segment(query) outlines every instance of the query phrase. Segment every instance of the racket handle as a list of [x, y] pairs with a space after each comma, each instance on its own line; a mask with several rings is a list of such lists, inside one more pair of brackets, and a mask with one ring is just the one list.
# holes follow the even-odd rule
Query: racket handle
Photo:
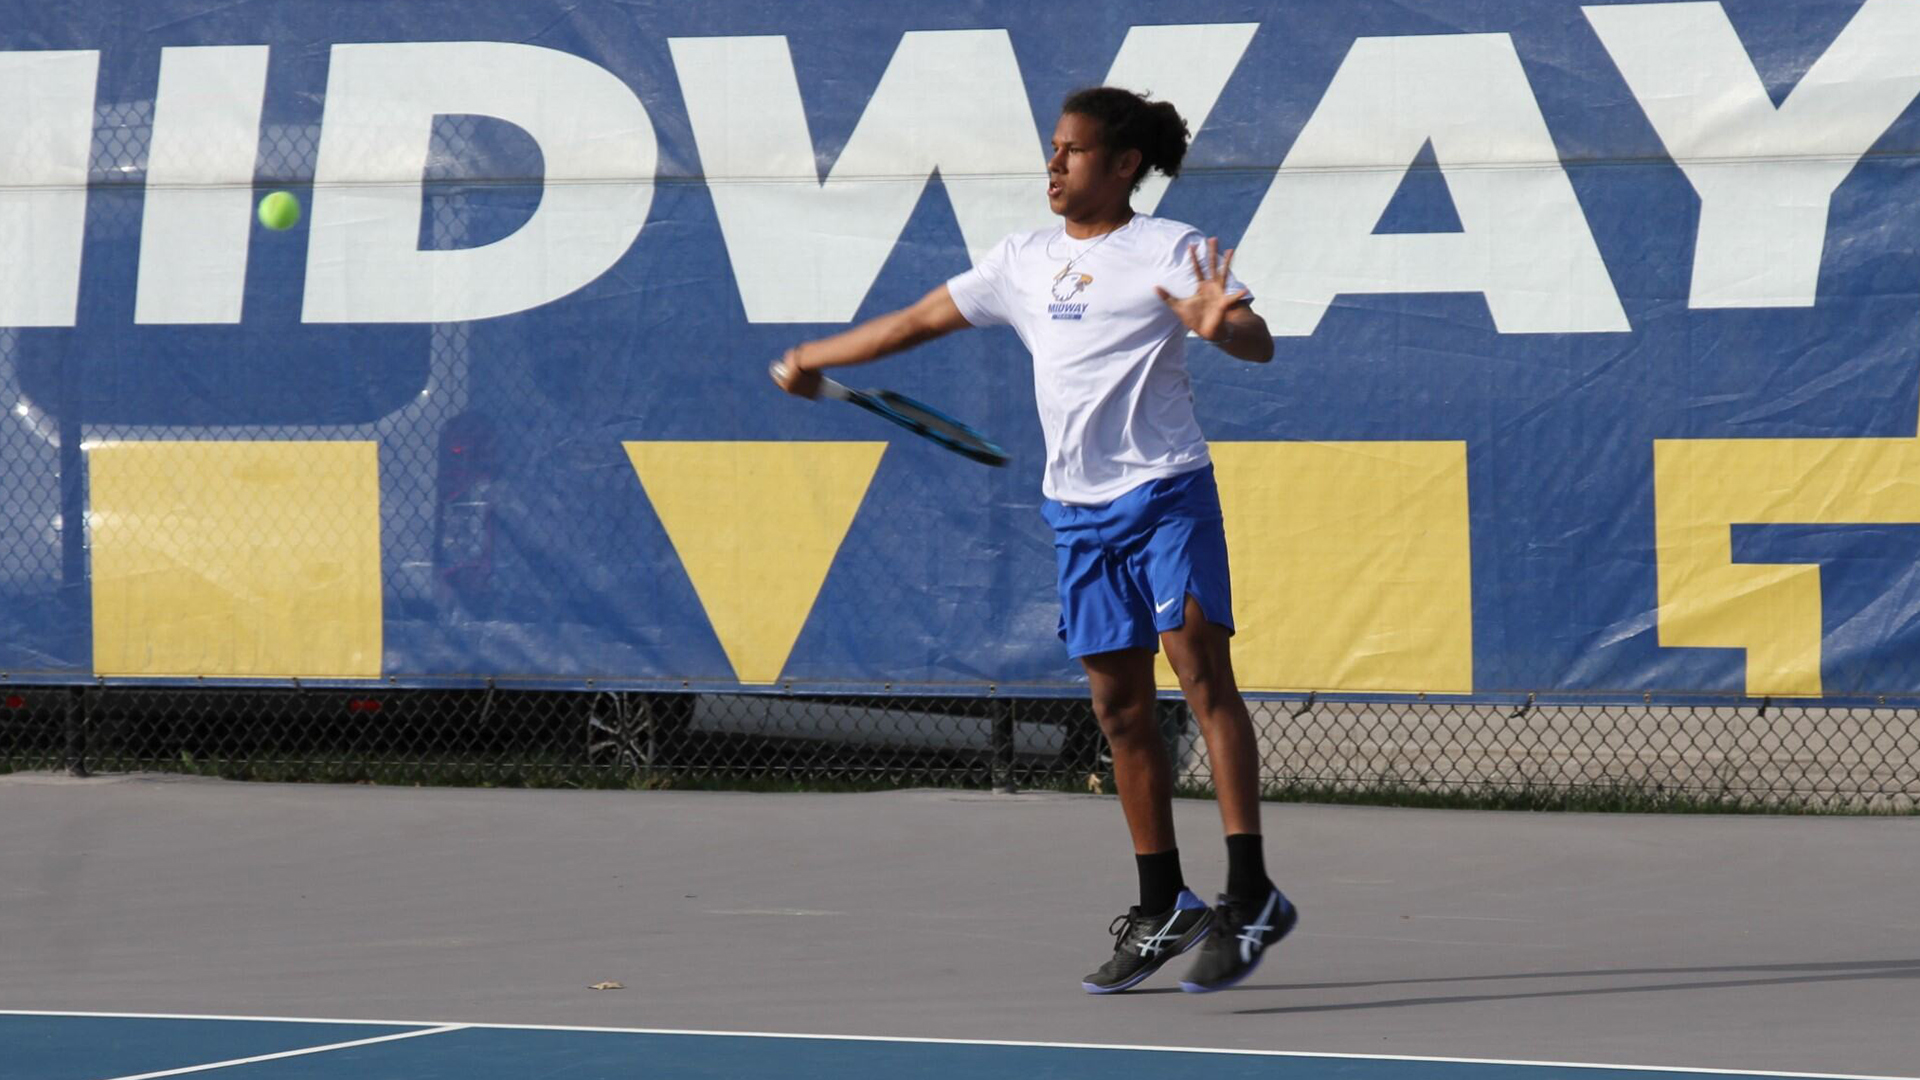
[[774, 360], [769, 367], [769, 374], [773, 381], [784, 390], [788, 380], [788, 369], [785, 360]]
[[[842, 384], [816, 371], [814, 373], [821, 383], [816, 396], [823, 396], [836, 400], [849, 400], [852, 393]], [[784, 388], [788, 375], [785, 360], [776, 360], [770, 365], [769, 373], [775, 382]]]

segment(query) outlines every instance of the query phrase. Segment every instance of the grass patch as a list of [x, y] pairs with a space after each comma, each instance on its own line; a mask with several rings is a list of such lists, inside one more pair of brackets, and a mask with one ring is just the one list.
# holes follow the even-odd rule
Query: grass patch
[[[1376, 786], [1305, 784], [1279, 786], [1263, 791], [1263, 801], [1497, 811], [1663, 814], [1821, 815], [1828, 816], [1907, 816], [1920, 814], [1920, 806], [1843, 800], [1840, 796], [1794, 793], [1749, 794], [1730, 791], [1699, 791], [1635, 785], [1485, 787], [1436, 789], [1384, 781]], [[1212, 797], [1209, 787], [1203, 797]]]

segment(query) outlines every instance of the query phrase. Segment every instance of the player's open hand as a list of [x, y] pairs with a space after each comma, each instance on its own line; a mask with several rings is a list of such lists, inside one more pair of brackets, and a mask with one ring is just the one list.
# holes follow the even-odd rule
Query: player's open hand
[[775, 362], [770, 369], [771, 376], [777, 385], [787, 393], [810, 399], [816, 397], [820, 389], [821, 377], [818, 372], [803, 368], [798, 364], [799, 350], [796, 346], [787, 350], [780, 360]]
[[1219, 341], [1227, 332], [1224, 325], [1229, 311], [1247, 297], [1246, 289], [1228, 291], [1229, 272], [1234, 252], [1231, 248], [1221, 257], [1216, 237], [1207, 240], [1208, 259], [1206, 267], [1201, 266], [1197, 244], [1189, 249], [1198, 286], [1193, 295], [1178, 299], [1157, 285], [1156, 292], [1190, 330], [1207, 341]]

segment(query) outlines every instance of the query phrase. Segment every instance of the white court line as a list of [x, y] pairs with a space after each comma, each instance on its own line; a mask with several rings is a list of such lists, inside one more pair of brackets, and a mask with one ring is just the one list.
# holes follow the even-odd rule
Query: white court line
[[[444, 1025], [428, 1030], [412, 1031], [357, 1040], [253, 1056], [172, 1069], [117, 1077], [112, 1080], [151, 1080], [275, 1060], [311, 1055], [374, 1044], [392, 1042], [462, 1030], [469, 1025]], [[67, 1015], [63, 1014], [36, 1014], [41, 1015]]]
[[[0, 1015], [137, 1019], [211, 1020], [413, 1027], [435, 1024], [437, 1029], [384, 1038], [398, 1038], [457, 1030], [516, 1030], [889, 1043], [1211, 1054], [1242, 1056], [1454, 1064], [1501, 1065], [1721, 1076], [1776, 1078], [1787, 1080], [1920, 1080], [1913, 1076], [1794, 1072], [1510, 1059], [1265, 1050], [1149, 1045], [847, 1035], [777, 1032], [485, 1023], [453, 1023], [332, 1018], [0, 1009]], [[112, 1080], [144, 1080], [172, 1073], [155, 1073]]]

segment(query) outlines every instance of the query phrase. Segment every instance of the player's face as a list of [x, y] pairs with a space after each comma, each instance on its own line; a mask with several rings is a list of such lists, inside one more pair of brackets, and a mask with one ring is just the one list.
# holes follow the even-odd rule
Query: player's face
[[[1052, 153], [1048, 161], [1048, 200], [1051, 211], [1071, 219], [1087, 218], [1114, 205], [1124, 204], [1131, 189], [1131, 173], [1103, 146], [1099, 122], [1081, 114], [1067, 113], [1061, 116], [1052, 139]], [[1138, 156], [1130, 151], [1125, 157], [1131, 159]]]

